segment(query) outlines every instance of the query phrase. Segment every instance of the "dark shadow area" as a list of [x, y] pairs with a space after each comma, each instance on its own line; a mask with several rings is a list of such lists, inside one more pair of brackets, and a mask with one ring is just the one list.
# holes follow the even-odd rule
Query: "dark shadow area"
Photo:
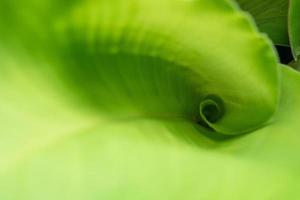
[[291, 48], [287, 46], [283, 46], [275, 45], [277, 51], [280, 59], [280, 61], [282, 64], [286, 64], [290, 63], [293, 59], [292, 52], [291, 53]]

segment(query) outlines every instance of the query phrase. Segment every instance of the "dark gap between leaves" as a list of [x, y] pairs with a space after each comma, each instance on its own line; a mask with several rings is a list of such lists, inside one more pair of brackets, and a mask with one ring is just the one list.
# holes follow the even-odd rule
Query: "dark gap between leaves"
[[283, 64], [287, 64], [291, 62], [292, 60], [293, 62], [293, 57], [292, 55], [291, 48], [286, 46], [275, 45], [277, 51], [280, 59], [280, 62]]

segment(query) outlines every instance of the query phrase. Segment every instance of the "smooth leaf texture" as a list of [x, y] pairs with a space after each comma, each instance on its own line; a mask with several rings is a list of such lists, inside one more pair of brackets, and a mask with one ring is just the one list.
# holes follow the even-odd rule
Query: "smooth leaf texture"
[[[298, 104], [300, 98], [299, 94], [294, 92], [300, 86], [300, 75], [289, 68], [283, 69], [284, 95], [273, 124], [245, 136], [228, 141], [217, 141], [211, 140], [202, 135], [205, 131], [190, 121], [179, 119], [168, 119], [146, 118], [104, 121], [84, 126], [77, 123], [74, 131], [70, 128], [66, 131], [38, 134], [34, 137], [19, 140], [19, 145], [11, 149], [9, 159], [5, 159], [6, 163], [1, 165], [1, 199], [132, 199], [256, 199], [293, 199], [299, 195], [299, 168], [300, 164], [299, 153], [299, 125], [298, 121], [300, 112]], [[70, 121], [66, 117], [64, 121], [64, 129]]]
[[289, 0], [235, 0], [238, 2], [242, 9], [249, 12], [254, 18], [256, 22], [259, 29], [264, 32], [268, 34], [268, 36], [272, 39], [275, 44], [284, 45], [289, 45], [288, 28], [288, 20]]
[[[291, 199], [299, 196], [299, 160], [300, 145], [299, 134], [300, 96], [297, 92], [300, 86], [300, 75], [288, 68], [278, 65], [276, 56], [269, 40], [259, 33], [250, 18], [229, 1], [221, 0], [173, 1], [146, 0], [78, 1], [21, 1], [5, 0], [0, 3], [0, 199], [7, 200], [130, 199]], [[241, 135], [232, 138], [225, 135]]]
[[300, 1], [298, 0], [290, 0], [289, 13], [289, 28], [290, 42], [292, 50], [293, 55], [296, 61], [297, 59], [298, 61], [300, 54]]
[[293, 61], [289, 63], [289, 66], [299, 71], [300, 69], [300, 63], [299, 58], [297, 61]]
[[[23, 30], [19, 27], [27, 25], [30, 16], [34, 15], [34, 7], [43, 5], [27, 4], [27, 12], [17, 23], [25, 22], [10, 30], [26, 31], [22, 39], [25, 50], [18, 50], [10, 44], [5, 44], [3, 51], [8, 52], [12, 48], [30, 59], [38, 60], [40, 57], [42, 63], [32, 65], [39, 65], [39, 70], [50, 70], [47, 75], [54, 73], [60, 79], [68, 82], [75, 95], [72, 100], [77, 99], [85, 105], [90, 105], [92, 110], [119, 117], [150, 116], [180, 116], [195, 121], [202, 121], [216, 131], [223, 134], [232, 135], [240, 134], [260, 127], [268, 121], [276, 109], [278, 102], [279, 90], [277, 60], [267, 39], [257, 33], [254, 27], [243, 14], [237, 12], [233, 6], [227, 2], [222, 0], [215, 2], [203, 1], [187, 2], [179, 0], [162, 2], [150, 1], [131, 1], [127, 2], [117, 1], [89, 1], [79, 2], [73, 5], [58, 17], [49, 18], [53, 15], [50, 9], [42, 12], [50, 14], [35, 23], [30, 22], [27, 28]], [[235, 77], [244, 77], [243, 82], [237, 82]], [[218, 120], [210, 116], [218, 112]], [[224, 45], [224, 39], [228, 40], [228, 44]], [[41, 7], [37, 12], [47, 8]], [[35, 66], [27, 66], [32, 68], [36, 71]], [[216, 105], [215, 99], [220, 99]], [[36, 25], [42, 26], [37, 30]], [[162, 13], [157, 15], [158, 9]], [[7, 38], [14, 37], [8, 34]], [[9, 65], [5, 68], [14, 68]], [[26, 53], [31, 52], [31, 56]]]

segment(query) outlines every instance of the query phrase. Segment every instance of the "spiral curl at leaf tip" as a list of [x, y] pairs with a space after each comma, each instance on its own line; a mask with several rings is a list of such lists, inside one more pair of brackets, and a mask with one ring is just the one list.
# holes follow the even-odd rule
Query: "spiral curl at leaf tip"
[[[33, 38], [29, 32], [26, 36], [30, 46], [33, 40], [38, 45], [47, 44], [49, 51], [47, 56], [52, 59], [50, 55], [55, 55], [60, 71], [66, 71], [69, 76], [80, 90], [75, 92], [97, 105], [97, 109], [102, 113], [105, 109], [112, 113], [121, 113], [125, 115], [140, 113], [145, 115], [174, 116], [186, 116], [190, 119], [202, 120], [216, 132], [227, 135], [238, 135], [257, 128], [265, 124], [273, 115], [278, 105], [279, 81], [279, 74], [276, 57], [269, 41], [258, 32], [252, 21], [233, 4], [226, 0], [197, 0], [193, 1], [173, 0], [160, 1], [156, 0], [135, 0], [123, 1], [119, 0], [109, 1], [78, 1], [70, 6], [64, 5], [65, 12], [60, 13], [54, 17], [49, 17], [38, 19], [43, 31], [48, 32], [43, 38]], [[44, 13], [51, 12], [45, 7]], [[24, 14], [29, 7], [30, 3], [25, 9]], [[32, 27], [31, 31], [38, 31]]]
[[[120, 1], [107, 2], [101, 1], [97, 3], [93, 2], [93, 17], [90, 13], [91, 6], [80, 6], [76, 12], [76, 21], [70, 20], [65, 22], [66, 29], [70, 28], [84, 41], [88, 31], [95, 31], [100, 34], [94, 34], [92, 41], [96, 42], [101, 48], [97, 52], [104, 55], [107, 53], [111, 55], [122, 53], [138, 57], [142, 56], [154, 59], [159, 59], [176, 64], [175, 71], [188, 82], [196, 89], [195, 95], [202, 100], [198, 105], [200, 109], [199, 117], [213, 129], [222, 134], [234, 135], [243, 133], [261, 126], [268, 121], [276, 110], [278, 98], [278, 74], [277, 59], [269, 41], [259, 33], [247, 16], [239, 12], [236, 7], [222, 0], [214, 1], [200, 0], [202, 1], [165, 1], [161, 4], [156, 1], [130, 1], [123, 5]], [[210, 23], [215, 19], [222, 20], [218, 25]], [[139, 66], [138, 68], [146, 73], [148, 69]], [[157, 10], [161, 11], [158, 17]], [[95, 22], [89, 23], [92, 18]], [[215, 58], [214, 55], [223, 55]], [[199, 110], [195, 106], [193, 110]], [[218, 32], [222, 30], [222, 35]], [[135, 13], [130, 12], [134, 9]], [[140, 61], [139, 65], [144, 64]], [[182, 102], [187, 104], [191, 102]]]

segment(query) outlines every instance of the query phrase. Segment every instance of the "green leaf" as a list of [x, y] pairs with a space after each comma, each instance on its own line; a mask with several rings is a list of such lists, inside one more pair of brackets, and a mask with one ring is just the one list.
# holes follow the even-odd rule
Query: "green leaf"
[[290, 61], [289, 66], [299, 71], [300, 69], [300, 64], [299, 60], [295, 61], [295, 60], [291, 62]]
[[[79, 99], [85, 105], [92, 104], [90, 108], [99, 112], [121, 117], [141, 116], [180, 116], [195, 121], [202, 121], [216, 131], [228, 135], [237, 135], [258, 128], [268, 121], [277, 107], [279, 90], [277, 60], [267, 39], [257, 33], [253, 25], [248, 22], [248, 18], [238, 11], [230, 4], [222, 0], [213, 3], [208, 1], [187, 2], [179, 0], [160, 3], [153, 1], [135, 1], [123, 3], [119, 1], [108, 2], [102, 1], [81, 2], [71, 6], [60, 16], [51, 17], [51, 10], [43, 10], [50, 15], [35, 23], [31, 23], [21, 32], [25, 32], [22, 39], [27, 52], [32, 52], [35, 60], [40, 57], [45, 64], [29, 64], [39, 66], [43, 69], [42, 65], [51, 65], [48, 74], [53, 73], [61, 80], [68, 82], [75, 96], [73, 99]], [[206, 106], [216, 110], [222, 107], [218, 119], [210, 121], [211, 116], [210, 110], [202, 107], [207, 101], [213, 103]], [[31, 4], [27, 5], [23, 19], [35, 14]], [[217, 96], [221, 105], [215, 106], [211, 96]], [[244, 77], [242, 81], [237, 84], [236, 77]], [[2, 51], [10, 51], [10, 44]], [[32, 24], [41, 26], [38, 31]], [[10, 29], [21, 29], [19, 25]], [[157, 10], [163, 12], [157, 16]], [[39, 8], [37, 12], [46, 8]], [[228, 41], [224, 44], [224, 37]]]
[[299, 59], [300, 53], [300, 25], [299, 21], [300, 17], [300, 1], [298, 0], [290, 0], [289, 15], [289, 32], [290, 42], [292, 50], [293, 55], [295, 59], [295, 60]]
[[[283, 98], [278, 111], [272, 124], [242, 137], [231, 140], [213, 140], [201, 135], [210, 133], [186, 119], [166, 119], [150, 118], [107, 120], [95, 120], [95, 124], [89, 125], [92, 120], [84, 124], [65, 118], [61, 125], [57, 124], [56, 131], [53, 124], [48, 128], [49, 132], [37, 133], [22, 135], [16, 130], [15, 134], [18, 138], [11, 136], [4, 142], [2, 133], [1, 152], [6, 154], [6, 159], [2, 159], [1, 169], [0, 194], [1, 199], [118, 199], [183, 199], [205, 199], [209, 198], [224, 199], [292, 199], [298, 196], [299, 168], [299, 125], [298, 120], [300, 111], [298, 104], [300, 97], [295, 91], [299, 89], [300, 81], [300, 75], [287, 68], [283, 70]], [[42, 118], [38, 122], [46, 120]], [[248, 194], [251, 187], [251, 195]], [[50, 122], [49, 117], [46, 124]]]
[[[299, 166], [299, 126], [298, 119], [300, 114], [299, 95], [300, 75], [291, 69], [280, 67], [270, 41], [258, 33], [250, 19], [233, 4], [225, 0], [208, 0], [186, 1], [178, 0], [82, 1], [27, 1], [5, 0], [0, 3], [0, 200], [54, 200], [139, 199], [292, 199], [298, 196]], [[240, 135], [235, 138], [226, 135]]]
[[260, 31], [267, 33], [274, 43], [280, 45], [289, 45], [288, 28], [288, 14], [289, 0], [235, 0], [238, 2], [242, 9], [248, 12], [253, 16], [258, 27]]

